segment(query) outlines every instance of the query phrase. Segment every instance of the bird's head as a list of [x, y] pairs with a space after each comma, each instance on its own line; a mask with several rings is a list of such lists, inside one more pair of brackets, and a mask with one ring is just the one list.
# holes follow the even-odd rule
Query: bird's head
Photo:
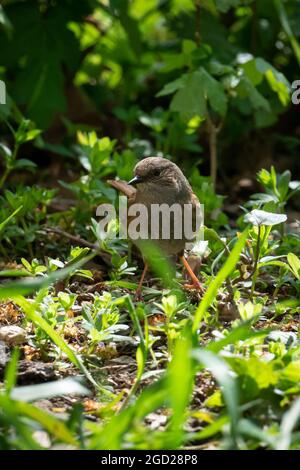
[[189, 185], [184, 175], [177, 165], [165, 158], [159, 157], [147, 157], [139, 162], [134, 169], [134, 178], [128, 184], [138, 187], [158, 188], [169, 187], [179, 190], [184, 186]]

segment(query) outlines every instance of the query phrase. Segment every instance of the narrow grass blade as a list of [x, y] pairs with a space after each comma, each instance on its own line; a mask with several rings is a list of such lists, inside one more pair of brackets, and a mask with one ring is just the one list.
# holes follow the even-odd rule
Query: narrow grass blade
[[245, 245], [247, 238], [249, 229], [247, 228], [241, 235], [238, 240], [233, 249], [230, 255], [223, 266], [218, 273], [214, 280], [210, 284], [204, 296], [195, 313], [193, 325], [193, 331], [195, 332], [198, 328], [199, 324], [203, 318], [206, 312], [209, 307], [213, 302], [215, 298], [219, 288], [223, 282], [231, 273], [234, 270], [239, 259], [239, 257]]

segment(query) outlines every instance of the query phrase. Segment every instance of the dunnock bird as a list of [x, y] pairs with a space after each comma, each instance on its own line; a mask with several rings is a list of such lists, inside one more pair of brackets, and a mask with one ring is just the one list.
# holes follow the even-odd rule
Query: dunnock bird
[[[189, 204], [192, 210], [193, 218], [200, 212], [200, 204], [198, 199], [184, 175], [177, 165], [165, 158], [157, 157], [150, 157], [142, 159], [135, 167], [134, 172], [134, 177], [131, 181], [127, 182], [115, 180], [107, 180], [110, 185], [128, 197], [128, 208], [137, 203], [145, 205], [150, 214], [152, 205], [156, 204], [167, 204], [169, 207], [177, 203], [183, 208], [185, 205]], [[184, 229], [180, 238], [174, 238], [174, 223], [170, 230], [170, 235], [168, 239], [163, 239], [160, 231], [158, 238], [152, 240], [162, 251], [168, 255], [179, 255], [182, 262], [192, 280], [193, 287], [202, 291], [201, 284], [184, 256], [184, 249], [187, 241], [192, 242], [185, 238]], [[148, 267], [146, 262], [144, 268], [136, 294], [136, 298], [140, 296], [143, 281]], [[147, 231], [151, 240], [151, 217], [148, 221]], [[132, 240], [134, 244], [138, 246], [142, 252], [142, 246], [138, 240]], [[183, 227], [183, 219], [178, 221]]]

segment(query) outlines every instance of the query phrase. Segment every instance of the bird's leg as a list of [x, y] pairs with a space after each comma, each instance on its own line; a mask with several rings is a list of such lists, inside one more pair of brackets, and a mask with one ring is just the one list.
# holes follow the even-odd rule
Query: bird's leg
[[201, 292], [203, 292], [203, 287], [202, 287], [200, 282], [190, 266], [187, 260], [184, 256], [181, 256], [180, 258], [191, 279], [193, 284], [193, 287]]
[[139, 283], [134, 297], [136, 301], [141, 299], [141, 293], [142, 287], [146, 272], [147, 272], [148, 268], [148, 264], [146, 263], [145, 262], [144, 267]]

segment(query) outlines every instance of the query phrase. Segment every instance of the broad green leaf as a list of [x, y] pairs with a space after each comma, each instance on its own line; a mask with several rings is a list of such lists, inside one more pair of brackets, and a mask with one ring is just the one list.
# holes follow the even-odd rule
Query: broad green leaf
[[271, 112], [270, 106], [267, 100], [263, 96], [255, 87], [248, 78], [244, 76], [240, 79], [239, 83], [236, 88], [239, 97], [243, 99], [249, 99], [254, 109], [263, 110], [267, 112]]
[[204, 89], [205, 96], [213, 110], [221, 116], [225, 116], [227, 109], [227, 98], [222, 85], [214, 78], [203, 68], [200, 69], [201, 77], [201, 82]]
[[158, 93], [157, 93], [156, 97], [166, 96], [167, 95], [172, 94], [178, 90], [184, 87], [187, 79], [187, 74], [183, 75], [180, 78], [166, 84], [162, 90]]
[[[275, 69], [272, 65], [262, 58], [258, 57], [250, 60], [241, 65], [246, 75], [253, 85], [255, 87], [261, 83], [264, 77], [269, 84], [270, 88], [277, 94], [280, 101], [285, 106], [289, 103], [290, 99], [290, 85], [288, 81], [282, 73]], [[253, 99], [252, 104], [254, 105], [256, 101], [255, 95], [252, 89], [248, 86], [249, 93], [251, 91]], [[257, 94], [256, 98], [258, 98]]]
[[265, 389], [269, 387], [277, 384], [280, 378], [280, 371], [276, 369], [273, 362], [268, 362], [262, 358], [253, 356], [248, 358], [240, 357], [228, 357], [228, 361], [233, 369], [239, 376], [243, 376], [243, 375], [251, 377], [256, 383], [259, 389]]
[[252, 224], [256, 226], [260, 226], [262, 225], [267, 226], [271, 226], [286, 222], [287, 218], [286, 214], [281, 214], [273, 213], [257, 209], [253, 209], [250, 213], [246, 214], [244, 218], [245, 222], [251, 223]]
[[206, 348], [206, 350], [216, 353], [220, 352], [224, 348], [229, 345], [237, 343], [239, 341], [244, 341], [252, 338], [259, 337], [266, 337], [269, 331], [267, 330], [254, 331], [251, 329], [252, 323], [251, 319], [243, 322], [233, 329], [223, 338], [217, 341], [210, 342]]
[[294, 253], [290, 253], [287, 255], [287, 259], [292, 270], [292, 271], [297, 279], [299, 280], [300, 278], [300, 260]]
[[187, 121], [196, 116], [202, 117], [206, 115], [206, 103], [202, 81], [202, 75], [197, 71], [187, 76], [184, 86], [179, 89], [176, 93], [172, 100], [170, 105], [170, 109], [179, 113], [183, 120]]

